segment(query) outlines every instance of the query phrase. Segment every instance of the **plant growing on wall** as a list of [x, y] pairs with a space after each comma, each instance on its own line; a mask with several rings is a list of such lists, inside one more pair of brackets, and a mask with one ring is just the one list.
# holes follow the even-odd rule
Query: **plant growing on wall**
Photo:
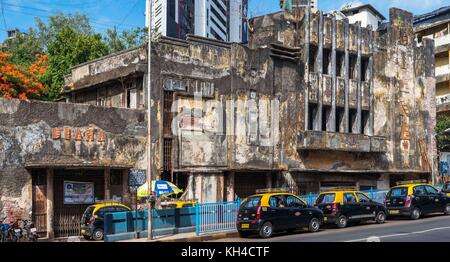
[[10, 61], [10, 55], [2, 52], [0, 52], [0, 97], [9, 98], [18, 98], [24, 100], [41, 96], [47, 87], [41, 82], [41, 77], [46, 73], [47, 67], [47, 55], [43, 55], [37, 54], [36, 57], [37, 61], [29, 66], [27, 67], [16, 64]]

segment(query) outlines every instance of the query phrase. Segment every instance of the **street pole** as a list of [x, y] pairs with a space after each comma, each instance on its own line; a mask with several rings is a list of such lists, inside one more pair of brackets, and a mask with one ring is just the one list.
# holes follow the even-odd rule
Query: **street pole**
[[147, 142], [148, 146], [147, 155], [147, 186], [148, 196], [147, 200], [148, 220], [148, 240], [153, 240], [152, 227], [152, 215], [151, 192], [152, 178], [151, 174], [152, 168], [151, 160], [152, 152], [151, 126], [151, 54], [152, 32], [152, 21], [151, 17], [152, 7], [152, 0], [146, 0], [146, 16], [148, 28], [148, 64], [147, 87], [148, 85], [147, 94]]

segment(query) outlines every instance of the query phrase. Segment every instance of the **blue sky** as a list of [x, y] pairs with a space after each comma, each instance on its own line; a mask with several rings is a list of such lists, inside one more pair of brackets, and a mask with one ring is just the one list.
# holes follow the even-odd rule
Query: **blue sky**
[[[97, 31], [102, 32], [107, 28], [116, 26], [120, 29], [125, 29], [144, 25], [145, 21], [145, 0], [0, 0], [1, 5], [0, 12], [0, 41], [6, 37], [5, 29], [17, 27], [21, 30], [25, 30], [34, 24], [34, 17], [39, 17], [43, 19], [49, 15], [54, 14], [58, 11], [66, 12], [80, 12], [88, 14], [94, 27]], [[434, 10], [440, 7], [450, 5], [450, 0], [360, 0], [362, 2], [371, 4], [388, 18], [388, 11], [390, 7], [397, 7], [408, 10], [416, 14], [419, 14]], [[279, 9], [279, 0], [249, 0], [250, 4], [249, 11], [249, 16], [255, 16], [280, 10]], [[326, 11], [338, 9], [346, 3], [355, 1], [349, 0], [319, 0], [319, 9]]]

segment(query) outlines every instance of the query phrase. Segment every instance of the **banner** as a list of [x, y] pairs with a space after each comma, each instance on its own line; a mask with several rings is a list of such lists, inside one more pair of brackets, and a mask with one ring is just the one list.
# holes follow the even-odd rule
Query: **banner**
[[91, 204], [95, 203], [94, 188], [94, 183], [90, 182], [80, 182], [64, 181], [64, 204]]

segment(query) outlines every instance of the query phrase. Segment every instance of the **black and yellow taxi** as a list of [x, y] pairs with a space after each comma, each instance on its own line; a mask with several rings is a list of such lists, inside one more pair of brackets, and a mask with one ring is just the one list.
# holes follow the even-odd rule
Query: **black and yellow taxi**
[[316, 232], [319, 230], [323, 220], [323, 214], [321, 210], [310, 206], [302, 199], [284, 190], [276, 189], [268, 189], [264, 190], [258, 190], [255, 195], [247, 197], [242, 203], [238, 212], [237, 223], [237, 227], [240, 237], [246, 237], [257, 232], [261, 238], [270, 238], [275, 231], [286, 231], [291, 232], [297, 229], [306, 228], [311, 232]]
[[450, 197], [450, 182], [446, 182], [446, 184], [445, 182], [442, 188], [442, 193], [443, 193]]
[[340, 228], [346, 228], [349, 222], [359, 222], [369, 220], [374, 220], [375, 222], [380, 224], [385, 222], [387, 215], [386, 209], [383, 204], [373, 201], [364, 193], [351, 188], [333, 188], [320, 194], [316, 199], [315, 206], [322, 210], [324, 214], [324, 224], [334, 224]]
[[191, 207], [195, 207], [196, 203], [195, 201], [183, 201], [179, 200], [181, 201], [167, 201], [161, 202], [161, 208], [164, 209], [175, 209]]
[[441, 212], [445, 213], [446, 215], [450, 215], [450, 197], [446, 195], [446, 193], [441, 192], [433, 186], [422, 180], [416, 180], [414, 181], [408, 181], [398, 182], [396, 186], [391, 188], [388, 192], [386, 196], [385, 204], [388, 210], [388, 214], [390, 217], [401, 216], [406, 216], [414, 220], [418, 219], [422, 216], [427, 214]]
[[104, 217], [106, 213], [124, 212], [132, 210], [127, 206], [122, 204], [110, 202], [106, 202], [104, 203], [97, 203], [93, 205], [88, 206], [84, 213], [82, 217], [81, 226], [81, 234], [84, 238], [88, 240], [93, 239], [91, 240], [99, 241], [104, 239]]

